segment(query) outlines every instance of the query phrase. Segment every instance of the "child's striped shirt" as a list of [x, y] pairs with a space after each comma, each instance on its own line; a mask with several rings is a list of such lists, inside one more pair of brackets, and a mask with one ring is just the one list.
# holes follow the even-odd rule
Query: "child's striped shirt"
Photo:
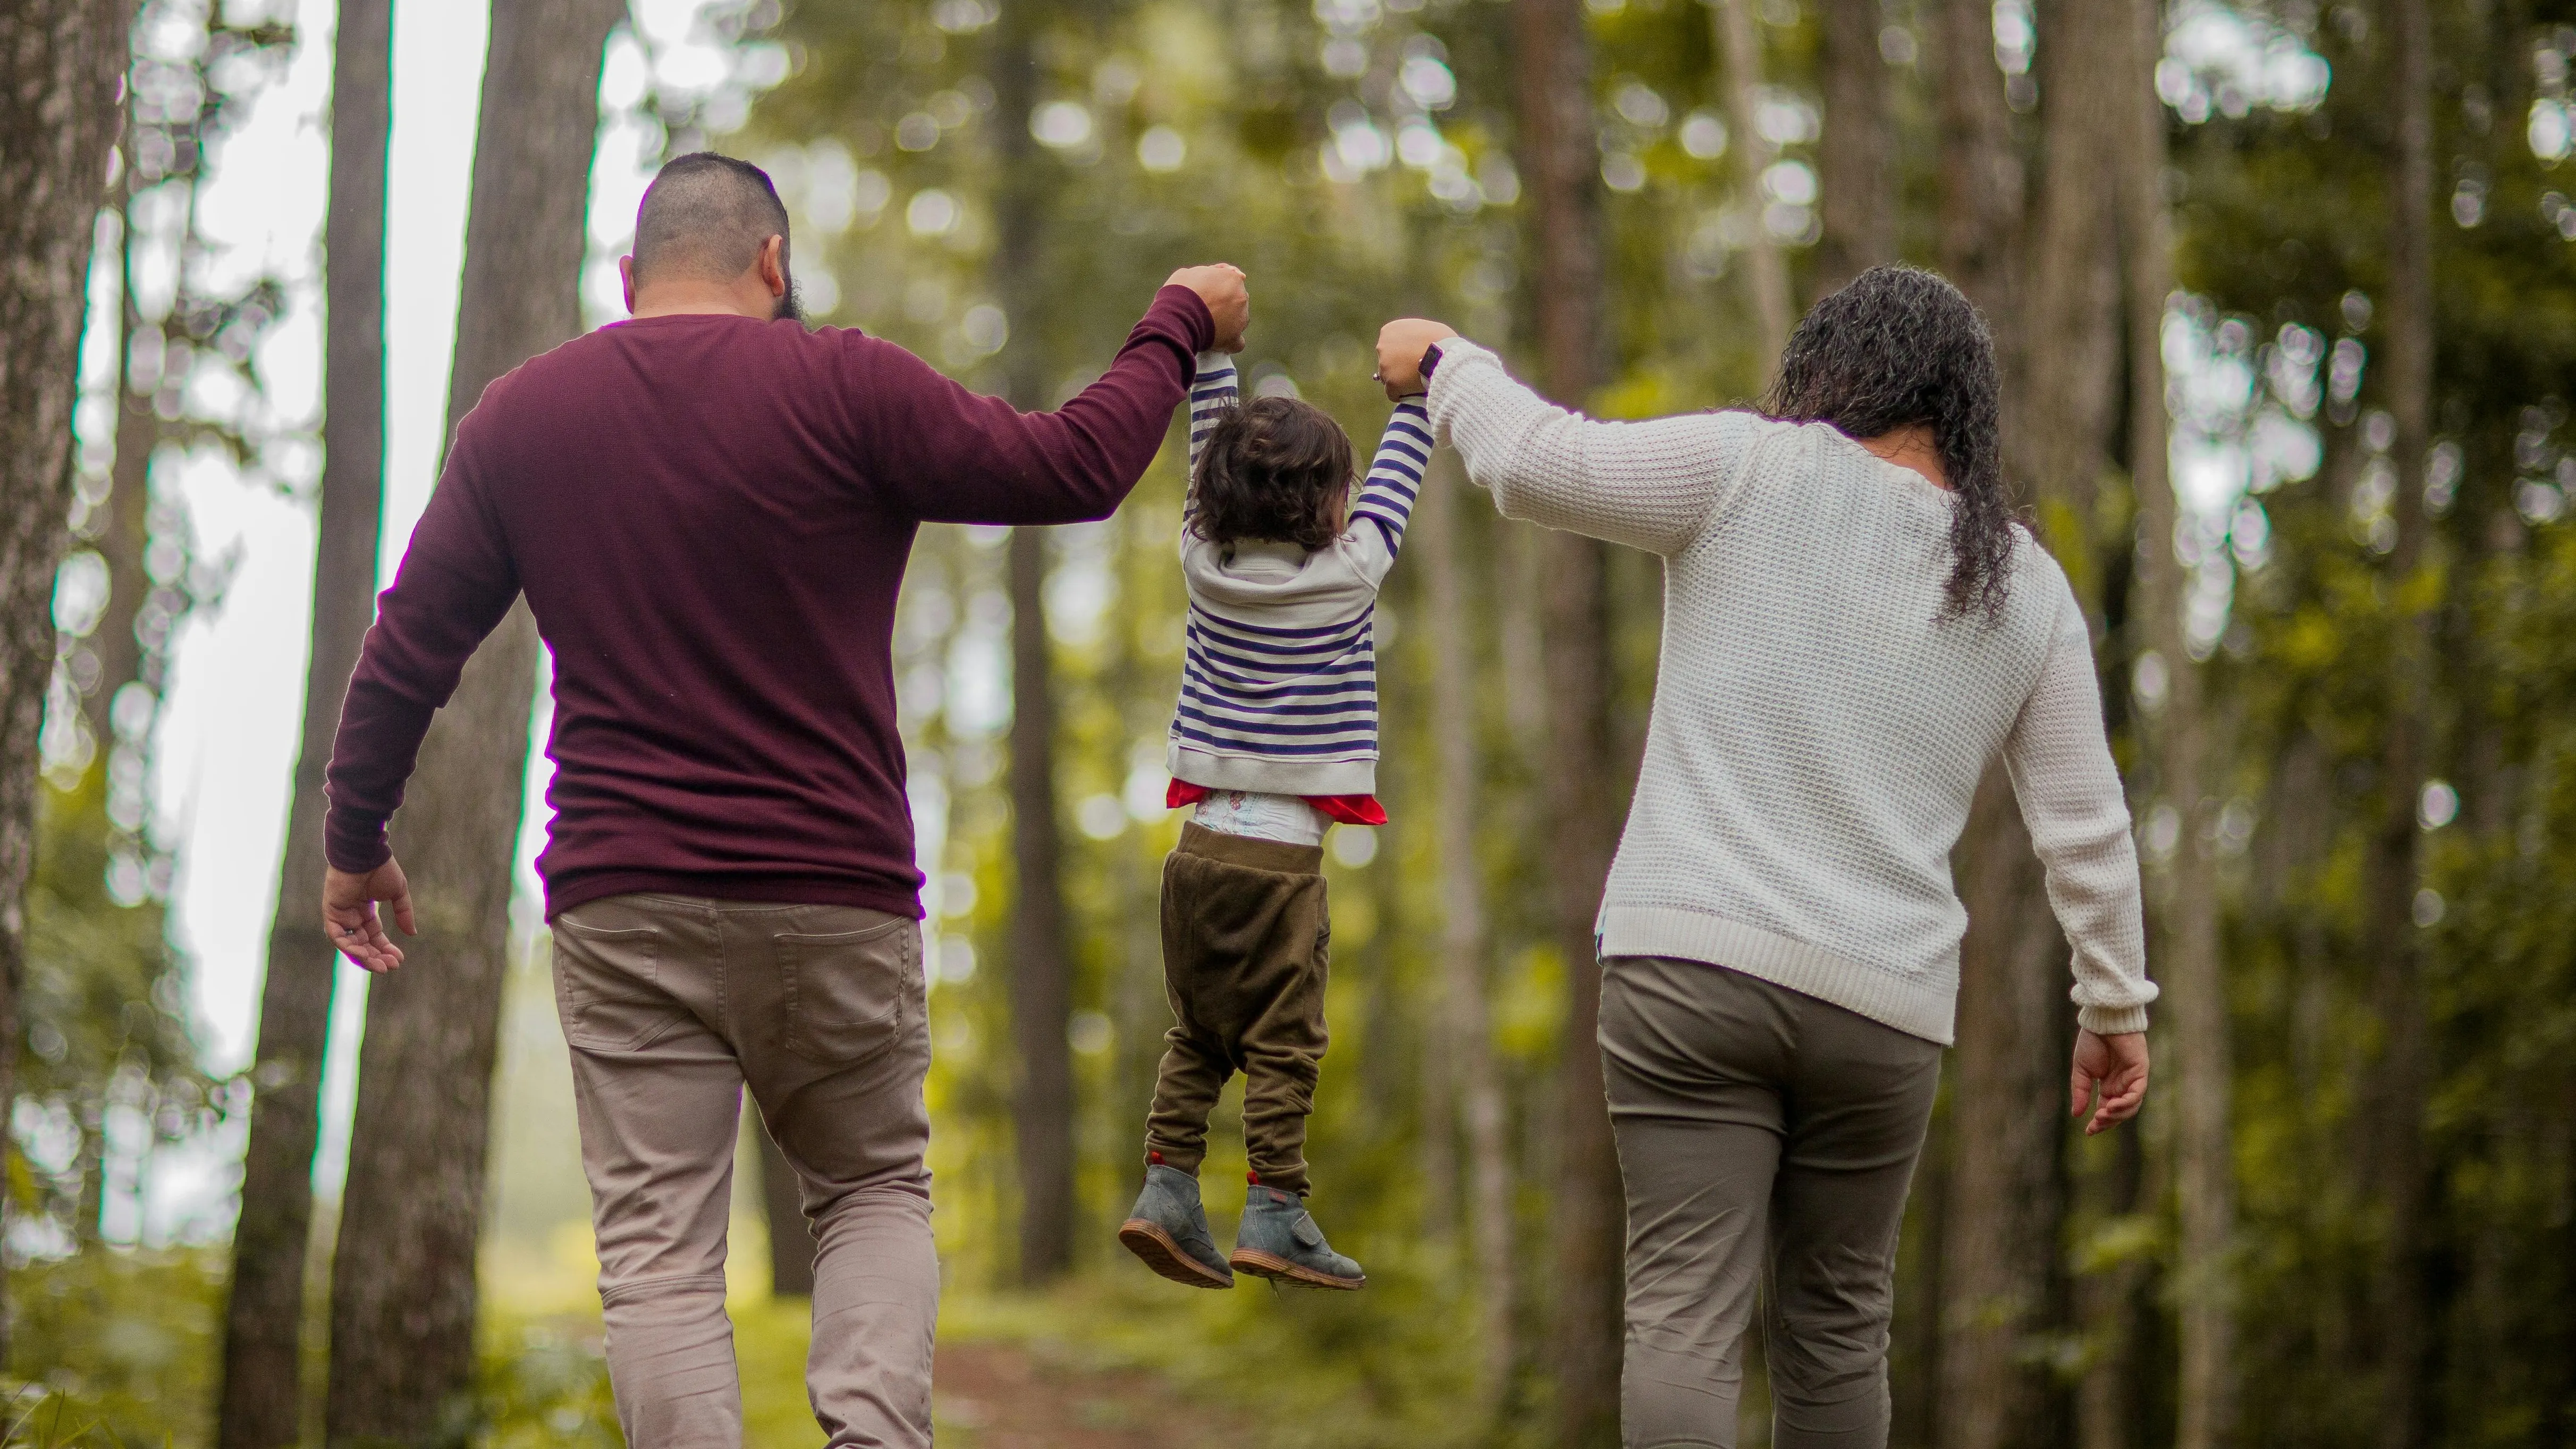
[[[1344, 536], [1312, 553], [1286, 542], [1239, 540], [1224, 549], [1196, 535], [1186, 517], [1179, 542], [1189, 598], [1183, 678], [1166, 757], [1179, 797], [1185, 786], [1319, 797], [1360, 797], [1373, 807], [1378, 740], [1373, 627], [1377, 594], [1395, 559], [1434, 444], [1422, 401], [1411, 397], [1398, 403], [1353, 505]], [[1237, 404], [1237, 375], [1229, 357], [1202, 355], [1191, 392], [1190, 463], [1194, 477], [1208, 435], [1223, 411]]]

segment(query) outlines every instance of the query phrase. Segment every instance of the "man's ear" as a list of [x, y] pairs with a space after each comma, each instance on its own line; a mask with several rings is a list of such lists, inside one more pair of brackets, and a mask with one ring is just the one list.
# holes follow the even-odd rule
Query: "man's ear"
[[774, 233], [764, 241], [759, 256], [758, 267], [761, 279], [772, 297], [784, 296], [788, 288], [786, 265], [786, 237]]
[[618, 261], [624, 304], [630, 315], [634, 312], [636, 301], [636, 281], [634, 260], [631, 255], [620, 257]]

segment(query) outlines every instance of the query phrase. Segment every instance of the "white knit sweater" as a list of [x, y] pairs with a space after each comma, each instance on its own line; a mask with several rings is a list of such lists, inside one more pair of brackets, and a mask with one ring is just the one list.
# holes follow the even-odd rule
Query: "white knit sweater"
[[1428, 399], [1434, 428], [1506, 515], [1650, 551], [1665, 559], [1665, 615], [1656, 693], [1641, 775], [1597, 924], [1603, 956], [1665, 955], [1725, 965], [1946, 1045], [1952, 1038], [1964, 911], [1949, 866], [1985, 768], [2001, 752], [2070, 943], [2080, 1023], [2098, 1033], [2143, 1031], [2156, 987], [2146, 979], [2139, 878], [2121, 784], [2108, 750], [2085, 619], [2055, 561], [2018, 529], [2003, 617], [1943, 620], [1951, 496], [1823, 424], [1791, 425], [1731, 411], [1632, 423], [1596, 422], [1554, 407], [1508, 376], [1494, 353], [1458, 338], [1441, 343]]

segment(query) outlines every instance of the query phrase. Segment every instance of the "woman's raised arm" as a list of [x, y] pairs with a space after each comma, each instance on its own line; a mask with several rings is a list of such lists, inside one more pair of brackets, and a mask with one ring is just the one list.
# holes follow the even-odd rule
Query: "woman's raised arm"
[[[1748, 413], [1706, 413], [1642, 422], [1602, 422], [1556, 407], [1510, 376], [1494, 353], [1452, 335], [1437, 342], [1429, 361], [1429, 406], [1436, 437], [1456, 447], [1472, 481], [1493, 493], [1498, 509], [1511, 516], [1668, 556], [1686, 547], [1724, 506], [1743, 473], [1742, 463], [1760, 423]], [[1409, 359], [1397, 359], [1392, 370], [1382, 348], [1381, 375], [1392, 378]]]

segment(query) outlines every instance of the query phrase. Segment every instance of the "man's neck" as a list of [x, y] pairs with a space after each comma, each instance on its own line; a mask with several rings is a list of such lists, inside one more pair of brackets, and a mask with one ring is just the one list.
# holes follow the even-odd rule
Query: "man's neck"
[[756, 303], [739, 288], [675, 283], [640, 291], [630, 312], [636, 319], [678, 315], [730, 315], [769, 321], [777, 305], [764, 288]]

